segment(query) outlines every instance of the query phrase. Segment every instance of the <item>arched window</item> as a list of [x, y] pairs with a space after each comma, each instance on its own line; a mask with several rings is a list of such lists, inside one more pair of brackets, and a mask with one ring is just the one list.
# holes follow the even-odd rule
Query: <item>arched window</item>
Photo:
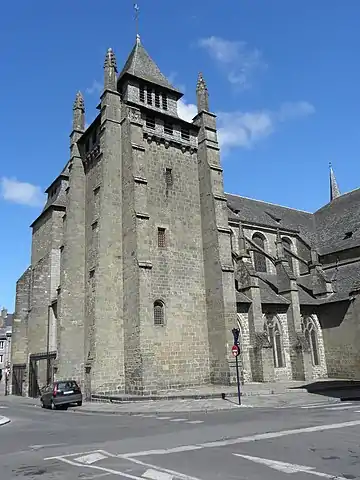
[[280, 368], [284, 367], [284, 360], [282, 348], [282, 332], [281, 327], [277, 318], [275, 317], [267, 317], [265, 321], [264, 328], [265, 331], [268, 336], [270, 344], [271, 344], [273, 351], [274, 364], [275, 368]]
[[[253, 253], [254, 253], [254, 267], [257, 272], [267, 272], [266, 259], [265, 255], [261, 251], [256, 249]], [[252, 238], [253, 242], [262, 250], [265, 250], [265, 238], [262, 234], [258, 233], [255, 233]]]
[[165, 321], [165, 310], [164, 303], [160, 300], [156, 300], [154, 303], [154, 325], [164, 325]]
[[284, 255], [287, 261], [289, 266], [292, 271], [294, 270], [293, 259], [293, 257], [290, 252], [292, 251], [292, 243], [290, 239], [286, 237], [283, 237], [282, 240], [283, 245], [284, 249]]
[[320, 364], [319, 357], [318, 343], [317, 334], [317, 330], [313, 320], [311, 317], [302, 317], [302, 330], [309, 344], [312, 358], [312, 362], [314, 366], [318, 366]]

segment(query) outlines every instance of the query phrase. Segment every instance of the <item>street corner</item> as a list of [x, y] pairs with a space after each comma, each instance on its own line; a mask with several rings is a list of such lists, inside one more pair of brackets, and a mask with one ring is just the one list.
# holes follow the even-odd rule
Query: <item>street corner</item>
[[0, 416], [0, 426], [2, 426], [10, 423], [11, 421], [8, 417], [2, 416]]

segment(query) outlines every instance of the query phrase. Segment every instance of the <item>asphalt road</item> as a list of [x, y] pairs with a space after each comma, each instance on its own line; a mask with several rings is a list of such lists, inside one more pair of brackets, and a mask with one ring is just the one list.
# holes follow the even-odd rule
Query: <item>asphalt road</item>
[[157, 480], [264, 480], [282, 480], [291, 474], [293, 480], [309, 480], [315, 477], [344, 480], [360, 479], [360, 403], [352, 402], [347, 403], [307, 405], [290, 408], [267, 409], [261, 408], [241, 408], [229, 411], [209, 413], [179, 413], [135, 416], [125, 415], [86, 414], [73, 411], [50, 411], [14, 401], [9, 397], [0, 399], [0, 415], [5, 415], [12, 420], [10, 424], [0, 427], [0, 480], [64, 480], [106, 478], [110, 479]]

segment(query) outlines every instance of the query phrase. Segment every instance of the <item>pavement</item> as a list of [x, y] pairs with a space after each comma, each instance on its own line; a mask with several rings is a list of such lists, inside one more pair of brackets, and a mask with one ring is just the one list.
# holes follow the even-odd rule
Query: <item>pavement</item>
[[104, 411], [92, 412], [79, 408], [66, 411], [43, 410], [33, 401], [11, 397], [0, 397], [0, 409], [12, 422], [1, 427], [0, 440], [0, 480], [89, 480], [106, 477], [110, 480], [120, 479], [147, 480], [260, 480], [285, 480], [290, 475], [296, 480], [311, 480], [314, 476], [336, 480], [360, 479], [360, 401], [342, 402], [334, 398], [307, 395], [305, 402], [250, 408], [235, 408], [213, 411], [175, 411], [164, 414], [160, 412], [108, 414]]

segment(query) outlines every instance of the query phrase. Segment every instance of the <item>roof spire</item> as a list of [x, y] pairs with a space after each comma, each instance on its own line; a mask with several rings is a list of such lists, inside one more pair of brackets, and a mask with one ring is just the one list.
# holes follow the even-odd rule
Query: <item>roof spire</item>
[[330, 201], [332, 201], [336, 198], [337, 198], [342, 195], [341, 194], [336, 180], [335, 175], [333, 171], [331, 162], [329, 163], [330, 177]]
[[203, 111], [209, 111], [209, 99], [208, 90], [205, 81], [201, 72], [200, 72], [198, 76], [197, 87], [196, 86], [197, 101], [198, 113], [202, 112]]
[[117, 66], [115, 54], [111, 48], [110, 47], [107, 51], [104, 64], [104, 89], [106, 90], [107, 89], [116, 90], [116, 80]]

